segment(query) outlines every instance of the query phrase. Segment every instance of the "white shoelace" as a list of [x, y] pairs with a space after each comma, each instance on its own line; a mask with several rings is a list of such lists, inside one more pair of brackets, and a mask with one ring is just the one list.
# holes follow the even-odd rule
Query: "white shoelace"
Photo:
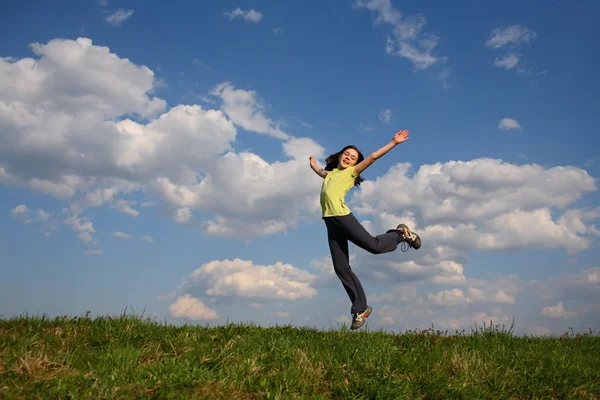
[[412, 241], [416, 240], [417, 235], [411, 232], [409, 230], [406, 235], [405, 233], [405, 238], [410, 240]]
[[[404, 238], [412, 241], [416, 240], [417, 235], [413, 233], [407, 229], [405, 229], [405, 232], [407, 233], [403, 234], [403, 236]], [[404, 240], [401, 244], [401, 250], [404, 252], [408, 251], [408, 250], [410, 247], [410, 245], [405, 241]]]

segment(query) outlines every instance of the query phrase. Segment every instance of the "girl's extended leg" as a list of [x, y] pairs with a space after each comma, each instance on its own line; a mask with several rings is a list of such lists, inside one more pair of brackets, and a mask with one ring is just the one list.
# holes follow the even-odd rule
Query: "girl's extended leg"
[[331, 224], [331, 220], [326, 220], [328, 236], [328, 240], [335, 272], [342, 283], [352, 303], [351, 310], [351, 314], [361, 313], [367, 309], [367, 299], [363, 288], [358, 278], [351, 269], [349, 262], [348, 242], [343, 233], [338, 230], [334, 224]]
[[352, 243], [373, 254], [378, 254], [390, 252], [396, 250], [398, 246], [404, 239], [398, 231], [394, 231], [373, 237], [360, 223], [352, 214], [340, 217], [336, 217], [334, 221], [336, 228], [344, 233], [344, 234]]

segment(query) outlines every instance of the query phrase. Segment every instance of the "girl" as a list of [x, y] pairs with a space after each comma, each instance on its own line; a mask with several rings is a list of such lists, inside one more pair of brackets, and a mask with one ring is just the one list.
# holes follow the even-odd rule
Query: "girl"
[[359, 280], [352, 270], [349, 264], [348, 240], [372, 254], [379, 254], [394, 251], [401, 242], [405, 241], [415, 249], [419, 249], [421, 245], [420, 237], [409, 229], [405, 224], [399, 224], [396, 229], [390, 229], [384, 234], [374, 237], [366, 231], [345, 204], [345, 195], [353, 186], [359, 186], [363, 179], [360, 174], [376, 160], [384, 155], [397, 145], [408, 140], [408, 131], [404, 130], [396, 133], [391, 141], [365, 159], [359, 150], [354, 145], [347, 146], [337, 153], [330, 155], [326, 160], [325, 168], [318, 167], [314, 158], [310, 156], [310, 165], [314, 172], [324, 179], [321, 190], [320, 199], [322, 211], [322, 217], [326, 225], [329, 245], [335, 272], [342, 283], [352, 303], [351, 310], [353, 320], [351, 330], [359, 329], [373, 310], [367, 304], [366, 296]]

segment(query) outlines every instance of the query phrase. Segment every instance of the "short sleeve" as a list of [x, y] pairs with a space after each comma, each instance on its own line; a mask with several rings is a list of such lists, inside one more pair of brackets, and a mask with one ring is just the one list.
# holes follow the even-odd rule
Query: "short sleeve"
[[352, 178], [355, 178], [359, 175], [355, 174], [355, 166], [348, 167], [349, 171], [350, 169], [350, 174]]

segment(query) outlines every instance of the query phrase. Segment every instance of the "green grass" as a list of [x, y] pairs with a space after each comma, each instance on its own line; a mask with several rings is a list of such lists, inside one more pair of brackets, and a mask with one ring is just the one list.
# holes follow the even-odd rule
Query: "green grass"
[[327, 399], [338, 398], [363, 399], [600, 399], [600, 337], [591, 332], [587, 334], [566, 334], [560, 337], [517, 336], [503, 328], [492, 325], [466, 332], [451, 334], [430, 329], [397, 334], [340, 329], [325, 331], [295, 328], [288, 326], [265, 328], [255, 326], [229, 324], [221, 327], [175, 326], [124, 314], [120, 316], [91, 318], [87, 316], [51, 319], [27, 316], [0, 320], [0, 398], [86, 398], [125, 399], [144, 398], [177, 399], [201, 398], [214, 399]]

